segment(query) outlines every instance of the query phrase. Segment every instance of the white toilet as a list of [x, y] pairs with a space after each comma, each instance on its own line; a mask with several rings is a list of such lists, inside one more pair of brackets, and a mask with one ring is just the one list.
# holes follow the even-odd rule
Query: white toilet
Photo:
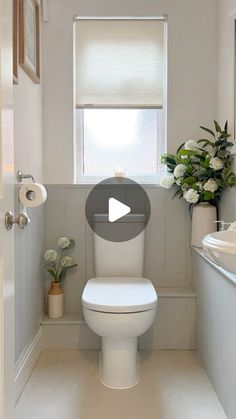
[[[102, 345], [100, 359], [100, 370], [101, 380], [106, 386], [119, 389], [132, 387], [139, 382], [139, 368], [137, 342], [137, 338], [149, 329], [155, 318], [157, 303], [157, 294], [150, 280], [142, 277], [143, 273], [144, 244], [145, 236], [144, 231], [133, 239], [123, 242], [107, 241], [94, 232], [95, 268], [96, 278], [90, 279], [85, 286], [82, 297], [83, 314], [88, 325], [97, 335], [102, 336]], [[114, 224], [114, 229], [126, 229], [134, 223], [144, 223], [144, 215], [130, 214], [122, 218]], [[106, 214], [94, 215], [94, 231], [101, 231], [111, 227]]]

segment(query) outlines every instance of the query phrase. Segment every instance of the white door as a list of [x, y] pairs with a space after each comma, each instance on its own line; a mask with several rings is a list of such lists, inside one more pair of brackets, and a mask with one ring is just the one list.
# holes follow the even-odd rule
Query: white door
[[5, 213], [9, 210], [13, 210], [14, 173], [13, 156], [13, 112], [12, 57], [12, 0], [0, 0], [0, 419], [13, 419], [14, 413], [14, 310], [14, 229], [7, 231], [4, 223]]

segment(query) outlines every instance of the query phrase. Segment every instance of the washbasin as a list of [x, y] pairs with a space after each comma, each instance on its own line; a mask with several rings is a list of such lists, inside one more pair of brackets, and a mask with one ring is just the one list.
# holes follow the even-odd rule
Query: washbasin
[[202, 242], [203, 243], [203, 247], [213, 261], [220, 266], [230, 272], [236, 274], [236, 231], [232, 231], [228, 230], [229, 231], [220, 231], [209, 234], [205, 236]]

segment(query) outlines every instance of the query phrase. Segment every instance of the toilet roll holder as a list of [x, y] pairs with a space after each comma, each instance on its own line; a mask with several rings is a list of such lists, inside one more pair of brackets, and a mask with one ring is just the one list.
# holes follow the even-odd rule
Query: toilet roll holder
[[24, 180], [22, 179], [31, 179], [34, 184], [35, 182], [34, 177], [30, 174], [23, 174], [22, 171], [18, 170], [16, 176], [18, 183], [20, 183]]

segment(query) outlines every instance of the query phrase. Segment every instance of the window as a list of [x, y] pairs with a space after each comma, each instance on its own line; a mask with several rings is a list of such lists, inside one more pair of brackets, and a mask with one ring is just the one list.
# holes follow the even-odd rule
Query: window
[[75, 86], [76, 154], [75, 158], [77, 177], [78, 182], [84, 179], [111, 177], [118, 171], [125, 172], [126, 177], [137, 178], [148, 178], [157, 176], [161, 153], [165, 150], [165, 114], [164, 110], [166, 59], [165, 21], [161, 19], [77, 19], [75, 23]]

